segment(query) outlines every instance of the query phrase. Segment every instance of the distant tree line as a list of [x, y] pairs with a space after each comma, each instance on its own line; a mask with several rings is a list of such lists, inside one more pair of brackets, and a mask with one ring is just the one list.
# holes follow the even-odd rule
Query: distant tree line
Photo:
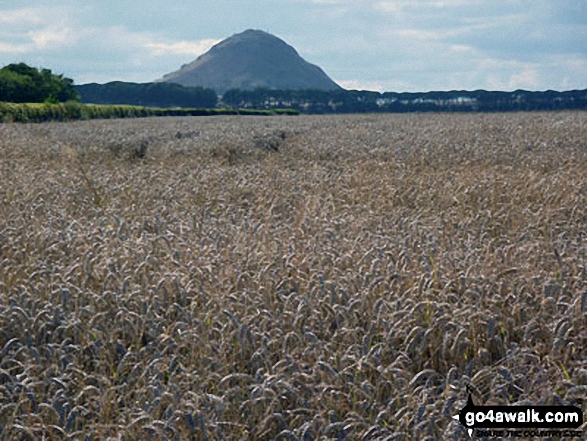
[[79, 97], [73, 85], [73, 80], [66, 78], [62, 75], [55, 75], [48, 69], [38, 69], [31, 67], [24, 63], [11, 64], [0, 69], [0, 101], [20, 103], [39, 103], [43, 102], [54, 103], [72, 101], [77, 101]]
[[89, 84], [76, 86], [83, 103], [102, 104], [119, 104], [166, 108], [180, 107], [185, 108], [217, 108], [218, 98], [214, 90], [198, 87], [185, 87], [178, 84], [162, 82], [158, 83], [134, 83], [117, 81], [104, 84]]
[[173, 83], [143, 83], [115, 82], [74, 86], [73, 80], [54, 74], [48, 69], [36, 69], [24, 63], [6, 65], [0, 71], [0, 101], [19, 103], [56, 103], [80, 100], [84, 103], [116, 105], [128, 105], [163, 108], [216, 108], [265, 110], [289, 109], [305, 113], [417, 112], [436, 111], [466, 112], [473, 111], [516, 111], [574, 109], [587, 109], [587, 90], [533, 92], [522, 90], [511, 92], [498, 92], [486, 90], [408, 93], [361, 91], [340, 89], [331, 91], [311, 90], [275, 90], [265, 89], [247, 90], [231, 89], [219, 98], [213, 89], [198, 87], [186, 87]]
[[305, 113], [355, 113], [378, 112], [408, 112], [445, 111], [458, 112], [481, 111], [520, 111], [574, 109], [587, 109], [587, 90], [577, 90], [562, 92], [553, 91], [537, 92], [518, 90], [511, 92], [500, 92], [480, 90], [474, 91], [457, 91], [414, 93], [380, 92], [348, 90], [336, 90], [330, 91], [308, 90], [296, 91], [260, 89], [249, 91], [234, 89], [226, 92], [222, 98], [222, 104], [227, 107], [261, 109], [284, 108], [292, 108]]

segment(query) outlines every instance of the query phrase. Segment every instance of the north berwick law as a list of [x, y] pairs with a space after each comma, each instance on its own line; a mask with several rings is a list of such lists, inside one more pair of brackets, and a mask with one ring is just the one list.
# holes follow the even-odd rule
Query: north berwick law
[[323, 90], [336, 90], [341, 88], [321, 68], [304, 60], [294, 48], [279, 38], [260, 30], [247, 30], [222, 41], [192, 62], [183, 66], [178, 70], [168, 74], [158, 81], [178, 83], [184, 86], [199, 86], [213, 89], [220, 95], [231, 89], [252, 90], [259, 88], [286, 90], [302, 90], [306, 89]]

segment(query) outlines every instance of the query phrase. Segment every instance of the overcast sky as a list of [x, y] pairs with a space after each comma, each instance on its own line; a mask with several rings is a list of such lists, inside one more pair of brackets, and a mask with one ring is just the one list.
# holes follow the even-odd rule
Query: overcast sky
[[149, 82], [193, 60], [220, 40], [250, 28], [265, 30], [283, 39], [296, 48], [302, 57], [324, 69], [327, 74], [345, 88], [391, 91], [421, 91], [463, 89], [514, 90], [520, 88], [534, 90], [587, 89], [587, 0], [194, 0], [155, 1], [149, 0], [20, 0], [0, 0], [0, 65], [22, 61], [37, 67], [46, 67], [73, 79], [78, 84], [118, 80], [141, 82]]

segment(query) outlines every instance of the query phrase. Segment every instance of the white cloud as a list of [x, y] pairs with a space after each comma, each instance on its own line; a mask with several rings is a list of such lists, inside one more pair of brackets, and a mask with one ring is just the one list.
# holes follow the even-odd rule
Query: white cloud
[[145, 44], [145, 47], [150, 50], [153, 55], [160, 56], [174, 54], [194, 56], [198, 56], [208, 51], [213, 46], [220, 42], [220, 39], [202, 39], [204, 40], [192, 41], [185, 41], [185, 40], [168, 43], [149, 42]]
[[34, 50], [44, 50], [49, 49], [62, 48], [65, 46], [71, 46], [76, 43], [77, 37], [73, 29], [65, 27], [56, 28], [52, 27], [30, 32], [28, 34]]
[[30, 45], [26, 44], [13, 44], [0, 42], [0, 54], [23, 54], [29, 52], [30, 48]]
[[365, 0], [293, 0], [299, 3], [309, 3], [319, 5], [338, 5], [349, 4], [354, 3], [361, 4], [365, 3]]
[[0, 54], [22, 54], [33, 53], [39, 51], [58, 50], [75, 45], [77, 38], [74, 31], [70, 28], [60, 28], [62, 29], [51, 28], [39, 29], [41, 30], [30, 31], [25, 34], [27, 42], [23, 43], [8, 43], [0, 41]]
[[485, 84], [483, 88], [494, 90], [501, 90], [512, 91], [517, 89], [536, 90], [542, 89], [543, 72], [545, 67], [539, 63], [528, 63], [515, 60], [504, 60], [489, 58], [478, 58], [464, 71], [460, 77], [460, 81]]
[[384, 89], [383, 85], [376, 82], [368, 82], [355, 79], [349, 80], [334, 80], [336, 83], [345, 89], [350, 90], [364, 90], [384, 92]]
[[57, 50], [74, 45], [76, 41], [76, 33], [69, 23], [71, 11], [56, 4], [55, 9], [42, 7], [17, 9], [4, 11], [0, 11], [0, 40], [0, 54], [22, 54], [33, 53], [37, 51]]
[[483, 0], [389, 0], [385, 1], [379, 1], [375, 3], [374, 8], [377, 10], [387, 12], [396, 12], [411, 9], [434, 8], [440, 9], [447, 8], [453, 8], [467, 6], [472, 6], [483, 3]]
[[349, 1], [347, 0], [311, 0], [311, 3], [317, 4], [336, 5], [346, 3]]
[[474, 53], [476, 52], [474, 48], [472, 46], [464, 44], [452, 44], [454, 45], [450, 45], [450, 51], [454, 53]]
[[536, 90], [540, 88], [539, 74], [537, 69], [528, 68], [516, 73], [506, 73], [505, 75], [501, 72], [488, 75], [486, 81], [489, 89], [511, 91], [519, 89]]
[[406, 38], [412, 40], [428, 40], [437, 41], [446, 39], [455, 36], [459, 33], [459, 29], [400, 29], [393, 32], [396, 36]]
[[567, 69], [573, 71], [577, 73], [582, 72], [587, 72], [587, 59], [575, 58], [564, 58], [556, 61], [557, 65], [558, 65]]
[[12, 10], [4, 11], [0, 11], [0, 24], [6, 25], [9, 24], [16, 24], [20, 25], [25, 24], [40, 24], [45, 22], [41, 9], [29, 8], [25, 8], [23, 9]]
[[540, 86], [541, 83], [538, 68], [527, 68], [516, 74], [511, 75], [507, 88], [508, 90], [517, 89], [522, 89], [537, 90]]

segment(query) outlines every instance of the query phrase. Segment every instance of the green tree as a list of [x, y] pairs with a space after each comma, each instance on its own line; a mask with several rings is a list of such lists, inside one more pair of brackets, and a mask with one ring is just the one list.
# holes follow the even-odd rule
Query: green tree
[[36, 99], [35, 93], [36, 85], [30, 77], [21, 75], [11, 71], [2, 69], [0, 72], [0, 101], [17, 102], [34, 102]]
[[79, 97], [73, 84], [73, 80], [66, 78], [62, 75], [55, 75], [48, 69], [43, 69], [39, 70], [29, 66], [24, 63], [9, 64], [0, 70], [0, 101], [18, 102], [22, 103], [27, 102], [55, 102], [78, 101]]

